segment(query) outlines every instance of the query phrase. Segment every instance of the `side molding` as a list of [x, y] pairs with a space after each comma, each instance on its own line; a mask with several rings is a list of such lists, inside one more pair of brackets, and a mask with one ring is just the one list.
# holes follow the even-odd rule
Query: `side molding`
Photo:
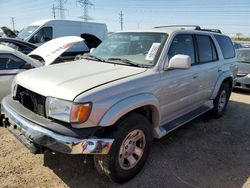
[[137, 108], [144, 106], [152, 106], [153, 110], [153, 121], [154, 127], [159, 125], [160, 116], [159, 107], [159, 103], [157, 99], [154, 95], [148, 93], [144, 93], [144, 94], [135, 95], [122, 100], [112, 106], [105, 114], [102, 118], [99, 123], [99, 126], [105, 127], [108, 126], [115, 124], [121, 117]]

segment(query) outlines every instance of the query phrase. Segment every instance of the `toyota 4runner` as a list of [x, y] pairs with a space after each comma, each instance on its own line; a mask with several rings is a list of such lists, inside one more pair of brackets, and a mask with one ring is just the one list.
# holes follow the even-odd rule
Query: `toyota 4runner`
[[70, 154], [93, 154], [95, 165], [98, 171], [108, 176], [115, 182], [122, 183], [134, 177], [143, 167], [148, 157], [153, 138], [160, 138], [177, 128], [207, 111], [211, 111], [217, 118], [224, 114], [230, 95], [237, 71], [234, 48], [230, 38], [215, 30], [206, 30], [199, 27], [192, 29], [173, 28], [164, 26], [148, 30], [140, 30], [119, 32], [112, 35], [88, 55], [83, 56], [80, 60], [70, 63], [54, 65], [31, 70], [18, 74], [12, 84], [12, 94], [3, 98], [1, 110], [2, 124], [34, 153], [42, 153], [45, 149]]

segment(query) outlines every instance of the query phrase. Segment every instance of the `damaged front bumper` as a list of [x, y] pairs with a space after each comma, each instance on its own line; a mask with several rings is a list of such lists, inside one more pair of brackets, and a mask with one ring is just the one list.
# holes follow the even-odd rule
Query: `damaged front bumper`
[[26, 118], [19, 114], [9, 101], [12, 100], [10, 96], [8, 96], [3, 99], [2, 104], [1, 110], [3, 126], [7, 128], [14, 136], [28, 148], [30, 149], [32, 153], [39, 153], [42, 149], [46, 148], [54, 151], [69, 154], [108, 154], [113, 142], [113, 139], [97, 138], [78, 138], [62, 135], [48, 129], [36, 122]]

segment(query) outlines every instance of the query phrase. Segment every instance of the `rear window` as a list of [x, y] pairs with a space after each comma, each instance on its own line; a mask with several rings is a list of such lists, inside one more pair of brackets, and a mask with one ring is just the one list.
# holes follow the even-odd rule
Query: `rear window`
[[224, 59], [227, 59], [235, 57], [235, 52], [233, 44], [230, 38], [226, 36], [216, 35], [215, 36], [215, 37], [218, 42], [223, 55]]

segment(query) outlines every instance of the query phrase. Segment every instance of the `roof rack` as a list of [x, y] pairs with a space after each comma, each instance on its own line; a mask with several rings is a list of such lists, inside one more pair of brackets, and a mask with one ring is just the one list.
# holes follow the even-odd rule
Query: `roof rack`
[[192, 27], [196, 29], [194, 30], [200, 30], [201, 29], [200, 26], [194, 25], [169, 25], [165, 26], [158, 26], [153, 28], [159, 28], [172, 27]]
[[165, 26], [158, 26], [153, 28], [161, 28], [174, 27], [178, 27], [182, 28], [187, 27], [192, 27], [195, 29], [193, 30], [205, 31], [218, 33], [222, 33], [221, 30], [217, 29], [203, 29], [199, 26], [195, 25], [169, 25]]
[[222, 33], [221, 30], [217, 29], [200, 29], [200, 31], [205, 31], [218, 33]]

